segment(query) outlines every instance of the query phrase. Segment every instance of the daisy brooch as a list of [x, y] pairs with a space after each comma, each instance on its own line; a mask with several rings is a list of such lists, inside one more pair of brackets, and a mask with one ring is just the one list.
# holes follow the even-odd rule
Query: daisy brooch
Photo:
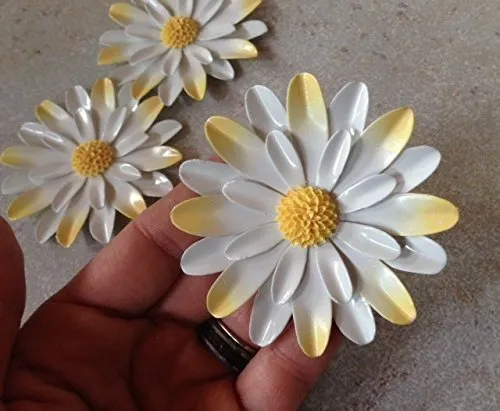
[[172, 211], [171, 220], [181, 230], [203, 238], [187, 250], [182, 257], [182, 268], [187, 275], [203, 275], [222, 272], [210, 290], [207, 299], [208, 309], [214, 317], [221, 318], [230, 315], [255, 296], [250, 323], [250, 335], [255, 345], [264, 346], [274, 342], [292, 317], [300, 346], [307, 357], [321, 356], [328, 344], [333, 320], [345, 336], [358, 344], [367, 344], [375, 338], [375, 323], [372, 309], [392, 323], [406, 326], [416, 319], [416, 311], [411, 296], [391, 268], [422, 274], [435, 274], [444, 268], [447, 257], [442, 247], [426, 236], [452, 228], [458, 222], [458, 209], [448, 201], [430, 195], [409, 193], [434, 172], [440, 161], [440, 153], [428, 145], [404, 149], [412, 132], [415, 117], [411, 108], [400, 108], [384, 115], [365, 129], [368, 106], [368, 90], [363, 83], [350, 83], [326, 106], [317, 80], [311, 74], [300, 74], [289, 85], [286, 110], [270, 89], [258, 86], [249, 89], [246, 98], [246, 109], [252, 131], [227, 118], [213, 117], [206, 123], [206, 135], [213, 149], [227, 164], [205, 161], [187, 161], [181, 168], [181, 181], [202, 196], [181, 203]]
[[116, 3], [111, 6], [109, 16], [123, 28], [107, 32], [99, 39], [103, 46], [98, 59], [100, 65], [121, 65], [111, 76], [119, 85], [133, 81], [131, 89], [133, 98], [138, 100], [158, 86], [158, 94], [166, 106], [172, 105], [183, 89], [192, 98], [199, 101], [203, 99], [206, 92], [207, 74], [220, 80], [229, 80], [234, 78], [234, 69], [228, 60], [257, 58], [258, 52], [250, 40], [267, 32], [266, 24], [258, 20], [240, 22], [261, 4], [261, 0], [136, 0], [133, 4], [125, 3]]
[[165, 120], [150, 128], [164, 106], [158, 97], [153, 97], [137, 105], [128, 101], [117, 101], [114, 85], [110, 79], [101, 79], [94, 84], [90, 95], [79, 85], [66, 93], [66, 109], [46, 100], [36, 110], [37, 123], [24, 123], [18, 134], [21, 144], [6, 149], [0, 156], [0, 163], [18, 170], [3, 181], [1, 187], [2, 194], [20, 194], [8, 207], [8, 217], [15, 221], [38, 213], [39, 217], [35, 232], [38, 242], [45, 242], [55, 234], [58, 242], [66, 248], [72, 245], [88, 218], [91, 236], [100, 243], [109, 243], [113, 232], [116, 210], [132, 220], [147, 208], [143, 196], [162, 197], [172, 190], [172, 185], [167, 177], [157, 171], [178, 163], [183, 158], [176, 149], [163, 145], [181, 129], [181, 124], [172, 120]]

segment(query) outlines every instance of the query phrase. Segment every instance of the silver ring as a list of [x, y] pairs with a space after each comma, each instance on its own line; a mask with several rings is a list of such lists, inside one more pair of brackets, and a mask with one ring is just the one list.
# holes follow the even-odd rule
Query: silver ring
[[211, 319], [199, 326], [198, 333], [201, 340], [214, 355], [236, 373], [241, 373], [258, 351], [247, 344], [231, 332], [223, 323], [216, 319]]

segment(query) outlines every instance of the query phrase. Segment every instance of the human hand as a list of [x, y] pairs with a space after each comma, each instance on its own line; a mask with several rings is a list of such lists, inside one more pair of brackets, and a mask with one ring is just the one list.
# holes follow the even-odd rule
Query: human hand
[[[312, 385], [324, 370], [340, 344], [339, 332], [333, 332], [332, 340], [324, 356], [314, 359], [307, 358], [298, 347], [292, 326], [272, 346], [261, 349], [241, 374], [235, 377], [197, 338], [196, 327], [210, 317], [205, 304], [205, 297], [216, 276], [190, 277], [182, 275], [179, 264], [182, 252], [196, 239], [179, 231], [171, 224], [169, 216], [173, 206], [193, 195], [185, 186], [179, 185], [169, 196], [158, 202], [132, 223], [61, 291], [45, 303], [19, 331], [19, 325], [24, 307], [25, 289], [22, 252], [7, 224], [0, 217], [0, 383], [0, 411], [117, 410], [159, 410], [276, 411], [297, 409]], [[236, 334], [248, 342], [249, 305], [223, 322]]]

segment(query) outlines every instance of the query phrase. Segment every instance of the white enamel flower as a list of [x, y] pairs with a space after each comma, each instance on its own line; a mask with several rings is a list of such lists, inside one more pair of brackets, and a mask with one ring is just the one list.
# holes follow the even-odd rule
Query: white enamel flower
[[100, 65], [123, 64], [111, 76], [117, 83], [122, 84], [133, 81], [132, 94], [135, 99], [140, 99], [157, 86], [159, 96], [167, 106], [172, 105], [183, 89], [195, 100], [202, 100], [206, 92], [207, 74], [220, 80], [229, 80], [234, 78], [234, 70], [228, 60], [257, 58], [257, 49], [249, 40], [267, 32], [267, 27], [263, 22], [256, 20], [240, 22], [261, 4], [261, 0], [136, 0], [133, 4], [117, 3], [111, 6], [109, 16], [121, 26], [121, 30], [109, 31], [102, 36], [100, 42], [104, 46], [98, 60]]
[[1, 194], [20, 194], [11, 204], [8, 210], [8, 217], [12, 220], [19, 220], [40, 212], [36, 233], [37, 240], [43, 243], [55, 234], [58, 242], [65, 247], [71, 246], [90, 215], [89, 222], [91, 235], [101, 243], [109, 242], [113, 232], [116, 210], [132, 220], [147, 208], [143, 196], [160, 197], [171, 191], [172, 185], [168, 178], [157, 171], [179, 162], [182, 156], [176, 149], [163, 145], [181, 129], [181, 124], [172, 120], [166, 120], [158, 123], [149, 130], [164, 106], [158, 97], [153, 97], [136, 106], [127, 101], [117, 102], [114, 85], [110, 79], [101, 79], [94, 84], [90, 97], [80, 85], [66, 93], [66, 110], [46, 99], [35, 111], [39, 123], [25, 123], [17, 134], [23, 145], [8, 147], [0, 156], [0, 164], [18, 169], [17, 173], [10, 175], [1, 184]]
[[424, 146], [404, 149], [412, 132], [414, 117], [411, 108], [402, 108], [386, 114], [365, 129], [368, 106], [368, 91], [363, 83], [351, 83], [342, 89], [327, 108], [316, 78], [306, 73], [293, 79], [290, 85], [286, 110], [270, 89], [259, 86], [250, 89], [246, 98], [246, 108], [253, 132], [226, 118], [216, 117], [209, 119], [206, 125], [206, 135], [214, 150], [227, 164], [205, 161], [188, 161], [181, 168], [181, 181], [202, 196], [182, 203], [172, 211], [172, 221], [181, 230], [204, 238], [186, 251], [182, 259], [182, 268], [189, 276], [223, 272], [208, 293], [207, 304], [212, 315], [219, 318], [230, 315], [256, 294], [250, 324], [250, 336], [257, 345], [266, 346], [278, 337], [292, 316], [300, 346], [306, 355], [313, 357], [321, 355], [327, 346], [333, 319], [346, 337], [359, 344], [369, 343], [375, 337], [375, 323], [371, 308], [391, 322], [402, 325], [411, 323], [416, 317], [415, 307], [409, 294], [391, 268], [423, 274], [436, 274], [446, 265], [446, 254], [440, 245], [424, 236], [450, 229], [458, 221], [458, 211], [450, 202], [434, 196], [408, 193], [432, 175], [441, 157], [435, 148]]

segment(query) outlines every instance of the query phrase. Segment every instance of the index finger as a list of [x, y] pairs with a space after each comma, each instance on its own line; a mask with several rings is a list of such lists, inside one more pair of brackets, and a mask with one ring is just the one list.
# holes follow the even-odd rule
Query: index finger
[[75, 303], [113, 310], [125, 315], [140, 315], [155, 305], [177, 279], [180, 273], [179, 259], [184, 249], [194, 242], [196, 238], [180, 231], [170, 222], [170, 211], [178, 203], [196, 195], [181, 183], [169, 195], [158, 201], [127, 227], [104, 249], [56, 296], [55, 300]]

